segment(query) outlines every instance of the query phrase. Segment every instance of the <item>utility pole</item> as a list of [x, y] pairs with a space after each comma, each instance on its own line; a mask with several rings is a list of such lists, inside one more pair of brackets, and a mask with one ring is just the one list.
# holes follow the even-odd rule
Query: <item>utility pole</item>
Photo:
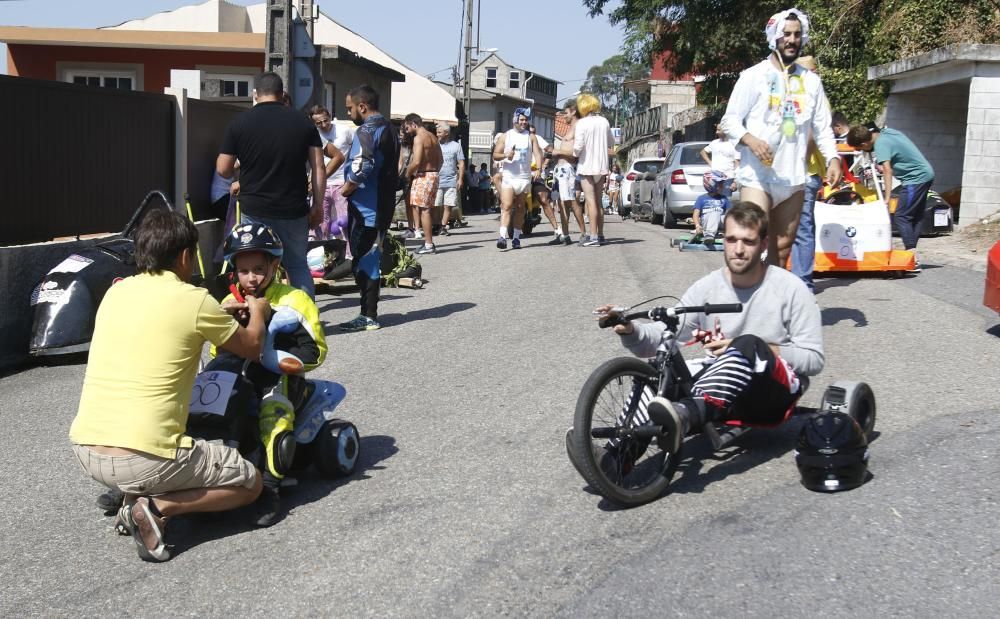
[[317, 102], [322, 91], [316, 85], [322, 82], [320, 74], [320, 55], [312, 40], [313, 17], [317, 13], [313, 0], [300, 0], [298, 7], [301, 18], [296, 19], [293, 13], [293, 0], [269, 0], [266, 7], [265, 60], [265, 71], [273, 71], [281, 77], [286, 93], [290, 96], [294, 109], [302, 109], [313, 102]]
[[471, 161], [470, 127], [471, 115], [471, 82], [472, 60], [473, 0], [466, 0], [465, 14], [466, 18], [465, 28], [464, 67], [462, 100], [465, 117], [464, 122], [464, 127], [460, 128], [460, 132], [465, 138], [466, 161]]
[[277, 73], [281, 78], [286, 87], [291, 83], [293, 58], [292, 49], [292, 0], [268, 0], [265, 43], [265, 71]]

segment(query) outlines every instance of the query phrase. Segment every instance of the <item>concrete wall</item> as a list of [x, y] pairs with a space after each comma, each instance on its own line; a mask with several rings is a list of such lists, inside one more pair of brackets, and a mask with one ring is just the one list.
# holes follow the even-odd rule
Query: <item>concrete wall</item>
[[891, 93], [887, 101], [885, 125], [902, 132], [908, 136], [932, 165], [935, 172], [934, 190], [942, 192], [962, 185], [965, 154], [967, 107], [970, 103], [968, 83], [954, 82], [929, 88], [899, 93]]
[[972, 77], [969, 90], [967, 123], [965, 136], [964, 171], [962, 179], [962, 195], [959, 225], [973, 223], [1000, 210], [1000, 77]]
[[696, 95], [694, 82], [678, 82], [654, 80], [649, 82], [650, 86], [650, 107], [663, 106], [667, 107], [667, 116], [689, 109], [696, 105]]

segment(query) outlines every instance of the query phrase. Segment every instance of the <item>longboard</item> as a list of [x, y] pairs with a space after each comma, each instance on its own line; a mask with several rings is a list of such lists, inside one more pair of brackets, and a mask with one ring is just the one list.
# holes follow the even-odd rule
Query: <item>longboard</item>
[[687, 235], [671, 240], [672, 246], [676, 247], [681, 251], [722, 251], [723, 247], [720, 238], [713, 241], [708, 241], [692, 242], [692, 237]]

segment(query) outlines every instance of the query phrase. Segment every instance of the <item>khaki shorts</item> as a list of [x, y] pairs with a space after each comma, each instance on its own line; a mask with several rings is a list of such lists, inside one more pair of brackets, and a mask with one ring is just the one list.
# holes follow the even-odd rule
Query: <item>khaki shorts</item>
[[455, 207], [457, 203], [457, 199], [458, 193], [457, 188], [441, 188], [439, 187], [437, 191], [435, 206], [440, 207], [446, 206], [451, 207]]
[[99, 454], [82, 445], [73, 445], [74, 451], [82, 467], [92, 478], [110, 488], [117, 488], [126, 493], [138, 495], [156, 495], [180, 490], [226, 486], [240, 486], [251, 489], [255, 484], [258, 473], [254, 466], [244, 459], [236, 449], [217, 443], [211, 443], [196, 438], [191, 449], [179, 448], [174, 460], [146, 454], [135, 454], [115, 456]]

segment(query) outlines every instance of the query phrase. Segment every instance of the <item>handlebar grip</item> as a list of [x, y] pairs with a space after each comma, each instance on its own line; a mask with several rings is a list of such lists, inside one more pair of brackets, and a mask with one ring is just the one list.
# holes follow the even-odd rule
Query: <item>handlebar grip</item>
[[743, 309], [743, 303], [735, 303], [731, 304], [704, 304], [703, 313], [707, 314], [730, 313], [740, 313]]
[[613, 327], [617, 325], [624, 324], [623, 316], [619, 314], [615, 314], [613, 315], [607, 315], [599, 319], [598, 324], [599, 328], [603, 329]]

